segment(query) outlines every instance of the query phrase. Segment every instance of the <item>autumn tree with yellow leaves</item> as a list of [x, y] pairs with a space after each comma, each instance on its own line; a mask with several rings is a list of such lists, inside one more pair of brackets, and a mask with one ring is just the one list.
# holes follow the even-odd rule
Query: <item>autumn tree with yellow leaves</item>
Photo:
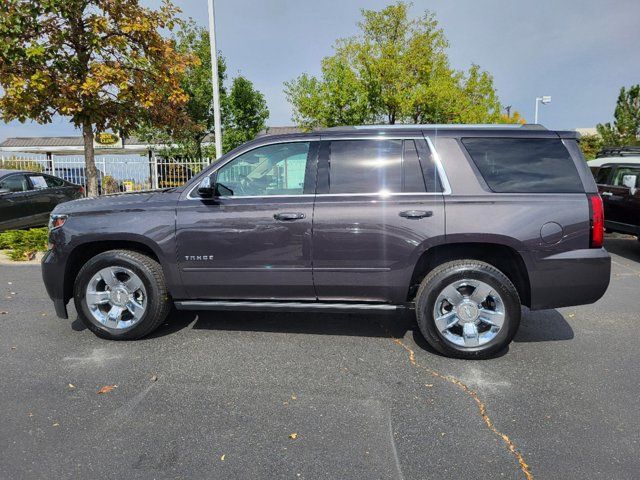
[[188, 53], [177, 51], [173, 41], [160, 33], [170, 31], [176, 26], [179, 9], [166, 0], [159, 9], [144, 8], [137, 0], [1, 0], [0, 8], [0, 114], [4, 121], [33, 121], [49, 124], [56, 115], [69, 118], [75, 127], [81, 129], [84, 142], [88, 195], [95, 196], [98, 191], [98, 176], [95, 164], [93, 142], [94, 132], [109, 129], [125, 134], [134, 129], [142, 118], [160, 125], [181, 122], [187, 97], [180, 84], [183, 72], [196, 60]]

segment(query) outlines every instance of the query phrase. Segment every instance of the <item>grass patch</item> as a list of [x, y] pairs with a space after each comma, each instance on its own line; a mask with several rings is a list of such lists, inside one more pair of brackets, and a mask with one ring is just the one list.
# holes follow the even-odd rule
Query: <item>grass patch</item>
[[48, 227], [41, 228], [35, 228], [27, 230], [11, 230], [0, 233], [0, 249], [9, 249], [8, 255], [12, 260], [19, 261], [32, 260], [36, 253], [40, 251], [46, 251], [47, 245]]

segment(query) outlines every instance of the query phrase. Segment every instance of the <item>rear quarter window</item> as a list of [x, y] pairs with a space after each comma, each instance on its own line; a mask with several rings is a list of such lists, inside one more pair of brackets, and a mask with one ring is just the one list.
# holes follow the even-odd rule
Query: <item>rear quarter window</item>
[[463, 138], [461, 141], [490, 189], [498, 193], [583, 193], [584, 188], [572, 158], [560, 139], [481, 138]]

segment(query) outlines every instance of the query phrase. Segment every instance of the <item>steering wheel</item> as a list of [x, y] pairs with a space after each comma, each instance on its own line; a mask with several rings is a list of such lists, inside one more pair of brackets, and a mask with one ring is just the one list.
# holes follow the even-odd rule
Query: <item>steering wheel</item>
[[238, 185], [238, 189], [241, 194], [245, 195], [249, 195], [251, 192], [251, 187], [253, 183], [248, 177], [242, 177], [239, 182]]

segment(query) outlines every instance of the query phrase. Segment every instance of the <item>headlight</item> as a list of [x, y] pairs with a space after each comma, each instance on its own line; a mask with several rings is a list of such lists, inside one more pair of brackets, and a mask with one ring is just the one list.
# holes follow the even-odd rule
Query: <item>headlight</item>
[[50, 216], [49, 225], [48, 223], [49, 230], [53, 230], [59, 228], [64, 225], [68, 217], [68, 215], [60, 214], [51, 214]]

